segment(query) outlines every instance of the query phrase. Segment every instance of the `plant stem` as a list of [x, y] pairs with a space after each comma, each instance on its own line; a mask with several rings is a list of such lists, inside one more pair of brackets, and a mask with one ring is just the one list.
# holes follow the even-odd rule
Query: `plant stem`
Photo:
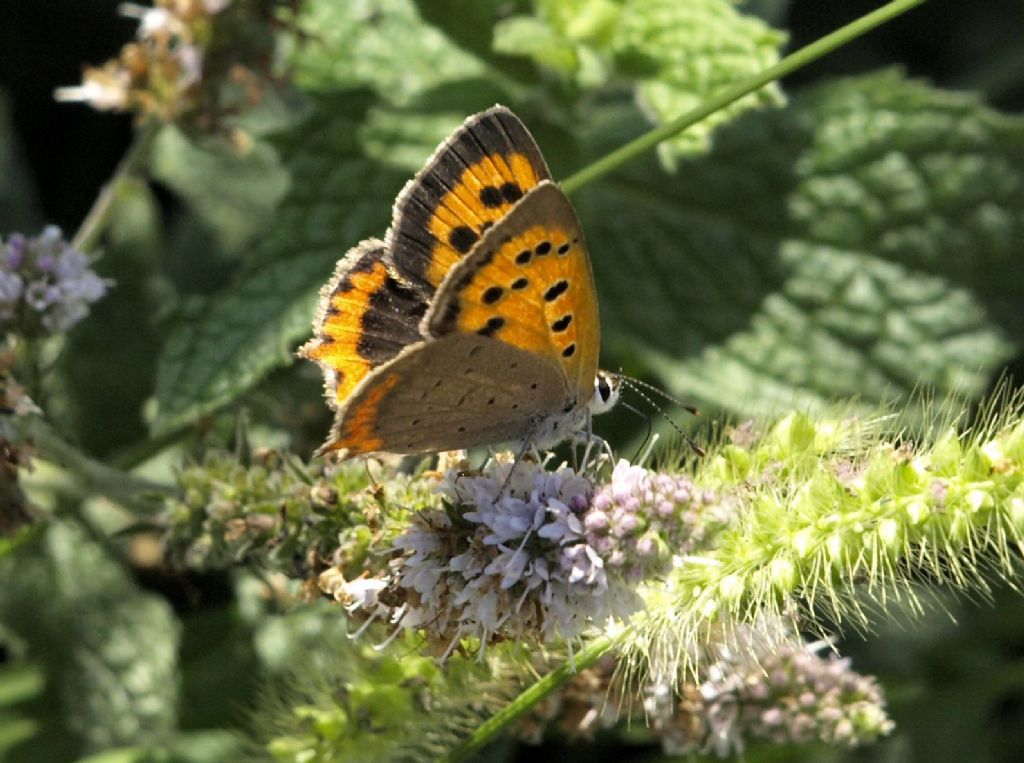
[[138, 128], [132, 143], [110, 179], [103, 187], [72, 240], [72, 247], [83, 252], [88, 252], [95, 248], [110, 218], [122, 181], [136, 173], [148, 153], [148, 149], [160, 126], [158, 122], [152, 121]]
[[886, 5], [817, 40], [786, 57], [774, 65], [726, 88], [694, 109], [654, 129], [610, 153], [566, 179], [560, 186], [566, 193], [570, 194], [653, 148], [659, 143], [672, 137], [739, 99], [801, 68], [919, 5], [926, 0], [895, 0]]
[[30, 434], [41, 458], [61, 466], [75, 476], [85, 491], [98, 493], [119, 502], [134, 502], [141, 494], [164, 495], [175, 492], [173, 486], [150, 481], [108, 466], [90, 458], [58, 436], [43, 420], [34, 420], [30, 426]]
[[580, 652], [576, 653], [572, 664], [566, 663], [542, 677], [501, 710], [479, 726], [471, 736], [451, 751], [442, 761], [446, 763], [458, 763], [481, 749], [490, 742], [510, 723], [565, 684], [580, 671], [594, 665], [600, 657], [621, 641], [630, 632], [628, 627], [613, 637], [607, 636], [598, 637], [588, 643]]

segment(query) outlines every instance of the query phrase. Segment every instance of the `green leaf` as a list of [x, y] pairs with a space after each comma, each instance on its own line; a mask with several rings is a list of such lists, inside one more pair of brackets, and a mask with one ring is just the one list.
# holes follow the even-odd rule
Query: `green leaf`
[[[771, 66], [779, 60], [779, 49], [786, 37], [755, 17], [742, 15], [729, 0], [704, 0], [682, 3], [671, 0], [627, 0], [623, 6], [612, 48], [621, 68], [627, 73], [635, 66], [638, 75], [637, 96], [642, 109], [659, 122], [669, 121], [693, 109], [712, 94], [745, 77]], [[659, 156], [670, 169], [679, 157], [706, 150], [712, 130], [753, 107], [781, 103], [781, 93], [777, 86], [771, 86], [741, 99], [695, 126], [659, 146]]]
[[609, 49], [621, 12], [620, 3], [616, 0], [576, 0], [564, 1], [540, 0], [535, 15], [517, 15], [498, 21], [494, 31], [494, 47], [497, 52], [528, 57], [541, 67], [557, 72], [561, 77], [584, 88], [594, 88], [606, 83], [612, 72]]
[[161, 742], [176, 724], [178, 627], [169, 606], [161, 599], [139, 591], [123, 569], [75, 527], [55, 523], [31, 545], [24, 546], [15, 554], [0, 560], [0, 623], [27, 643], [28, 655], [44, 667], [47, 701], [36, 705], [40, 733], [12, 750], [13, 760], [36, 761], [63, 759], [117, 745]]
[[586, 191], [580, 205], [592, 249], [607, 344], [620, 359], [655, 370], [672, 393], [745, 414], [857, 396], [868, 406], [907, 395], [918, 383], [935, 388], [941, 394], [979, 395], [1019, 345], [1024, 332], [1024, 280], [1019, 276], [1024, 243], [1024, 122], [995, 114], [971, 97], [938, 91], [887, 72], [829, 84], [796, 99], [785, 111], [750, 114], [721, 131], [709, 156], [684, 162], [676, 178], [654, 185], [655, 168], [641, 164]]
[[468, 3], [463, 0], [413, 0], [422, 19], [440, 30], [455, 44], [472, 55], [488, 63], [496, 73], [525, 82], [534, 83], [539, 78], [535, 67], [521, 58], [504, 55], [497, 51], [494, 44], [496, 26], [502, 18], [526, 5], [525, 0], [478, 0]]
[[319, 287], [328, 280], [335, 264], [348, 248], [370, 234], [381, 235], [386, 228], [393, 198], [406, 178], [405, 173], [393, 173], [368, 161], [359, 144], [359, 130], [371, 101], [364, 92], [319, 98], [316, 110], [306, 121], [276, 139], [291, 175], [290, 191], [279, 206], [274, 222], [252, 256], [253, 264], [226, 293], [206, 301], [194, 315], [184, 316], [168, 341], [159, 362], [152, 425], [154, 432], [165, 432], [188, 423], [235, 399], [273, 369], [289, 363], [296, 339], [309, 335]]
[[[742, 78], [776, 63], [785, 37], [758, 18], [740, 13], [731, 0], [574, 0], [570, 1], [540, 0], [535, 15], [511, 16], [496, 25], [494, 47], [500, 52], [525, 56], [584, 90], [606, 86], [614, 76], [632, 82], [641, 109], [655, 122], [671, 121], [698, 106], [711, 95]], [[741, 99], [660, 146], [659, 153], [668, 169], [681, 157], [706, 150], [713, 129], [755, 106], [779, 104], [783, 98], [775, 85]]]
[[150, 173], [180, 195], [217, 238], [224, 249], [231, 251], [245, 244], [264, 227], [288, 187], [288, 176], [271, 147], [259, 141], [244, 148], [231, 144], [223, 137], [206, 138], [196, 142], [172, 124], [161, 129], [153, 143], [150, 156]]
[[271, 369], [287, 364], [291, 358], [291, 339], [309, 332], [316, 303], [316, 283], [326, 281], [331, 274], [331, 263], [344, 253], [339, 249], [323, 248], [304, 255], [293, 253], [281, 262], [268, 263], [249, 272], [223, 296], [212, 299], [193, 317], [186, 316], [165, 345], [159, 365], [152, 424], [153, 433], [160, 435], [185, 425], [233, 400], [256, 383]]
[[405, 104], [416, 96], [447, 82], [482, 75], [483, 68], [479, 61], [456, 46], [438, 30], [423, 22], [412, 0], [379, 0], [373, 3], [357, 0], [338, 2], [331, 0], [312, 0], [303, 5], [298, 21], [299, 44], [292, 56], [295, 80], [300, 87], [315, 92], [331, 92], [362, 87], [372, 88], [382, 98], [394, 104]]
[[568, 40], [562, 37], [549, 25], [541, 19], [528, 16], [517, 16], [501, 22], [496, 29], [494, 44], [495, 50], [506, 53], [512, 53], [530, 57], [540, 65], [558, 72], [566, 76], [574, 72], [578, 63], [578, 56], [574, 45]]

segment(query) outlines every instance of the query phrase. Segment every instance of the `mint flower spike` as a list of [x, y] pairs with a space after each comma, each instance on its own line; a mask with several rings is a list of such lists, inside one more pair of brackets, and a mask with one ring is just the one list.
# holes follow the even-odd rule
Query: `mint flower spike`
[[[960, 591], [985, 590], [990, 576], [1015, 577], [1024, 540], [1024, 406], [1019, 394], [975, 429], [960, 434], [949, 425], [931, 430], [939, 434], [920, 444], [883, 437], [881, 419], [813, 419], [803, 414], [791, 414], [761, 434], [742, 427], [697, 465], [694, 483], [714, 492], [719, 502], [732, 504], [735, 517], [700, 548], [700, 559], [679, 559], [661, 589], [642, 590], [647, 608], [622, 644], [634, 679], [664, 682], [695, 669], [692, 643], [706, 643], [709, 624], [725, 622], [752, 624], [765, 616], [780, 615], [795, 601], [801, 602], [802, 616], [809, 627], [824, 630], [829, 622], [865, 628], [894, 601], [918, 611], [922, 606], [910, 578], [916, 570], [927, 573], [931, 581]], [[865, 596], [876, 605], [870, 612], [861, 605]]]
[[698, 673], [678, 685], [654, 684], [645, 688], [644, 709], [651, 727], [661, 739], [665, 754], [678, 755], [713, 752], [720, 757], [742, 754], [749, 743], [802, 744], [817, 742], [848, 748], [875, 741], [893, 730], [894, 724], [887, 716], [883, 694], [875, 679], [852, 671], [849, 660], [828, 652], [829, 642], [804, 643], [785, 627], [781, 618], [766, 617], [753, 626], [739, 625], [727, 629], [727, 635], [715, 637], [703, 647]]
[[65, 241], [58, 226], [47, 226], [39, 236], [30, 239], [17, 232], [0, 241], [0, 332], [18, 333], [29, 338], [37, 338], [66, 332], [88, 314], [89, 306], [100, 299], [113, 282], [99, 277], [90, 267], [88, 258]]
[[622, 460], [615, 466], [609, 482], [597, 488], [589, 478], [564, 464], [550, 471], [545, 464], [522, 460], [513, 471], [511, 460], [500, 458], [490, 461], [478, 475], [449, 469], [436, 488], [441, 507], [421, 510], [393, 540], [390, 548], [399, 554], [386, 570], [366, 571], [367, 576], [348, 580], [337, 566], [320, 575], [320, 587], [341, 602], [354, 617], [390, 623], [393, 637], [401, 628], [421, 631], [436, 653], [446, 657], [464, 638], [476, 643], [482, 651], [489, 643], [508, 639], [533, 643], [569, 642], [622, 621], [644, 606], [637, 586], [668, 573], [677, 554], [695, 547], [716, 514], [704, 511], [706, 498], [686, 476], [660, 475]]

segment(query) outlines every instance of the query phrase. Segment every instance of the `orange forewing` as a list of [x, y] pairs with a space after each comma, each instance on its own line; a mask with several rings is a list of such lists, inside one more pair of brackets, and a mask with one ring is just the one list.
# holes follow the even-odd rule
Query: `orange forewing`
[[568, 384], [577, 394], [577, 399], [588, 399], [592, 393], [599, 352], [600, 335], [594, 282], [582, 233], [569, 201], [556, 185], [546, 181], [533, 190], [495, 227], [487, 232], [473, 253], [451, 270], [427, 316], [425, 332], [437, 336], [455, 331], [485, 335], [546, 358], [563, 368]]

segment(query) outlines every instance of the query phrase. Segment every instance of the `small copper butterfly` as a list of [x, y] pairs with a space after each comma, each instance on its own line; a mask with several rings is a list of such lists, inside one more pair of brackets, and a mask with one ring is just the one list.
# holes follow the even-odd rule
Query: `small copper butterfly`
[[337, 416], [322, 453], [333, 452], [342, 458], [377, 452], [416, 454], [460, 449], [508, 441], [530, 442], [544, 448], [583, 430], [592, 414], [609, 409], [618, 398], [618, 377], [597, 370], [600, 337], [595, 286], [582, 230], [568, 198], [553, 181], [536, 143], [521, 121], [507, 108], [497, 106], [473, 116], [440, 145], [424, 167], [399, 194], [385, 240], [365, 240], [348, 252], [323, 290], [314, 325], [314, 337], [298, 353], [318, 363], [325, 374], [325, 395]]

